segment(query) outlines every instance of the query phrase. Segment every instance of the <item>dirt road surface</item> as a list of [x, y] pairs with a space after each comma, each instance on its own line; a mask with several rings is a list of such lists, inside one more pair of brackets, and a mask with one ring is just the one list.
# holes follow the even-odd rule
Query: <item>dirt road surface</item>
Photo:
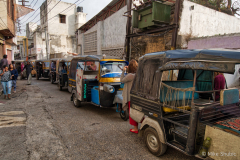
[[196, 157], [190, 157], [174, 149], [169, 147], [166, 153], [160, 157], [156, 157], [151, 154], [146, 147], [142, 139], [129, 131], [131, 127], [128, 122], [121, 119], [115, 108], [100, 108], [86, 103], [80, 108], [75, 108], [70, 100], [70, 94], [67, 90], [59, 91], [56, 84], [51, 84], [49, 80], [39, 80], [33, 79], [32, 85], [27, 85], [27, 80], [19, 80], [17, 83], [17, 93], [12, 94], [12, 100], [3, 100], [3, 94], [0, 98], [0, 159], [9, 160], [17, 159], [21, 160], [28, 159], [32, 160], [45, 159], [69, 159], [73, 160], [84, 159], [139, 159], [174, 160], [192, 160]]

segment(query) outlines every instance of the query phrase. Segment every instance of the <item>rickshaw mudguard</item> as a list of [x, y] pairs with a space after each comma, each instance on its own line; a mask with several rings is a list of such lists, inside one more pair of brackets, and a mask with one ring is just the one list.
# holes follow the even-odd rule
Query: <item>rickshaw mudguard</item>
[[145, 117], [141, 125], [140, 129], [141, 133], [145, 127], [148, 126], [153, 128], [157, 131], [160, 141], [165, 144], [166, 143], [165, 136], [163, 130], [160, 126], [158, 122], [158, 121], [155, 120], [151, 118], [147, 117]]

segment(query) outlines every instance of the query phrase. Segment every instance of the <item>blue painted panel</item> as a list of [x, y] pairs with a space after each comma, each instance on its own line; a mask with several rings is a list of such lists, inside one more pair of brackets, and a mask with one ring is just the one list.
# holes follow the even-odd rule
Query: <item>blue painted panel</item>
[[100, 105], [99, 95], [99, 91], [98, 88], [100, 87], [96, 86], [92, 88], [91, 91], [91, 101], [96, 104], [99, 105]]
[[219, 97], [222, 99], [223, 99], [223, 104], [220, 105], [224, 105], [238, 103], [239, 101], [239, 90], [237, 89], [227, 89], [229, 90], [224, 90], [223, 93], [224, 94]]

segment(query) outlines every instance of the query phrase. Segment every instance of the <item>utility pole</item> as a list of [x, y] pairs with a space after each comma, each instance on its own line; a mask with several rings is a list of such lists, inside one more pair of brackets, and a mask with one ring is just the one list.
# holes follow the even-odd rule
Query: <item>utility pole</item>
[[47, 28], [45, 26], [45, 34], [46, 48], [46, 53], [47, 59], [49, 59], [48, 54], [48, 39]]
[[176, 48], [177, 37], [178, 31], [179, 14], [180, 8], [180, 2], [181, 2], [180, 0], [176, 0], [175, 4], [174, 19], [174, 24], [176, 24], [176, 26], [173, 30], [172, 37], [171, 46], [171, 50], [175, 50]]
[[22, 6], [28, 6], [30, 5], [25, 5], [25, 2], [29, 2], [30, 1], [23, 0], [21, 1], [17, 1], [22, 3]]
[[[129, 35], [130, 34], [131, 24], [131, 14], [132, 0], [128, 0], [127, 5], [128, 16], [127, 23], [127, 28], [126, 32], [128, 32], [125, 34]], [[129, 61], [130, 61], [130, 57], [131, 59], [130, 54], [130, 50], [131, 52], [130, 46], [131, 48], [130, 41], [130, 37], [127, 37], [127, 43], [126, 41], [127, 46], [125, 47], [127, 47], [126, 56], [126, 60]]]
[[26, 50], [27, 52], [26, 61], [28, 61], [28, 38], [26, 38]]

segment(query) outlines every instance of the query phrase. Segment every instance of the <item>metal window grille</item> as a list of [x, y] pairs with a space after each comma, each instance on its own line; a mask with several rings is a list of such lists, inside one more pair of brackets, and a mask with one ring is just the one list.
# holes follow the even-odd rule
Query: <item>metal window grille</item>
[[122, 48], [115, 48], [113, 49], [106, 49], [102, 50], [102, 54], [105, 54], [107, 56], [112, 56], [120, 58], [125, 58], [123, 57], [124, 55], [124, 49]]
[[88, 52], [96, 53], [97, 55], [97, 31], [95, 31], [84, 35], [84, 52], [85, 56]]

